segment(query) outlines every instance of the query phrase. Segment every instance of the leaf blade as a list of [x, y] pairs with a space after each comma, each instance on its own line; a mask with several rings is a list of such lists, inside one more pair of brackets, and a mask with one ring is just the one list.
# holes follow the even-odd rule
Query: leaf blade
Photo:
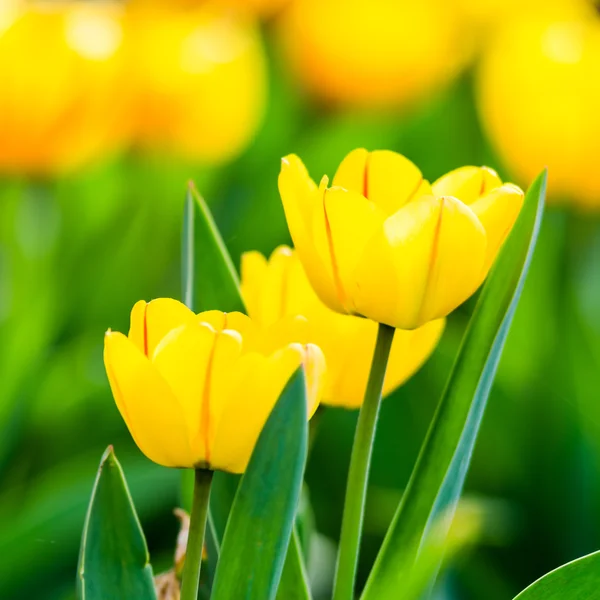
[[275, 598], [292, 532], [296, 510], [299, 502], [307, 452], [307, 424], [306, 391], [303, 371], [299, 370], [292, 377], [281, 395], [261, 433], [247, 469], [240, 483], [226, 527], [213, 588], [212, 600], [228, 600], [232, 598], [259, 600], [270, 600]]
[[[460, 496], [495, 373], [524, 282], [535, 246], [543, 212], [547, 175], [544, 171], [528, 190], [522, 211], [493, 268], [483, 289], [465, 336], [446, 388], [438, 406], [407, 487], [387, 534], [362, 596], [363, 600], [371, 600], [397, 594], [435, 518], [444, 512], [448, 528]], [[407, 565], [399, 570], [397, 565]]]
[[182, 242], [182, 289], [184, 303], [195, 312], [200, 312], [213, 309], [228, 312], [240, 311], [245, 313], [245, 306], [241, 295], [238, 275], [208, 206], [193, 184], [189, 183], [184, 212]]
[[78, 570], [78, 597], [82, 600], [102, 600], [108, 598], [123, 600], [134, 598], [141, 600], [155, 600], [156, 596], [152, 571], [145, 539], [129, 492], [122, 469], [111, 447], [109, 447], [102, 457], [93, 489], [83, 531]]
[[514, 598], [514, 600], [588, 600], [597, 596], [600, 586], [600, 551], [598, 551], [567, 563], [548, 573], [533, 583]]
[[297, 530], [295, 527], [288, 549], [282, 574], [281, 579], [277, 593], [277, 600], [311, 600], [311, 596], [307, 573], [301, 548], [301, 544]]

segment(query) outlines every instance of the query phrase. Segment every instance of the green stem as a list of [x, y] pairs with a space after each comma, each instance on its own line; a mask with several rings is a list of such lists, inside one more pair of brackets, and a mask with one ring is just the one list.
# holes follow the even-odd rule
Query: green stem
[[358, 559], [371, 456], [385, 375], [395, 329], [389, 326], [380, 324], [364, 400], [359, 415], [353, 446], [347, 484], [334, 589], [333, 600], [352, 600], [354, 596], [354, 588]]
[[214, 472], [204, 469], [195, 469], [194, 488], [190, 521], [190, 525], [183, 574], [180, 600], [197, 600], [198, 594], [205, 531], [207, 518], [211, 483]]

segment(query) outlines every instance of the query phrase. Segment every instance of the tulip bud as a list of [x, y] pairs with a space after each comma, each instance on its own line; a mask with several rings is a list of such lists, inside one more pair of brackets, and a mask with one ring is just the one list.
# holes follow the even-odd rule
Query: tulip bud
[[318, 189], [298, 157], [290, 156], [283, 160], [279, 186], [289, 228], [300, 259], [313, 288], [322, 301], [331, 309], [340, 313], [361, 316], [401, 329], [415, 329], [430, 321], [443, 318], [474, 293], [485, 277], [501, 245], [516, 219], [523, 201], [523, 192], [514, 185], [502, 185], [496, 174], [490, 169], [470, 167], [452, 172], [431, 185], [425, 181], [417, 167], [401, 155], [386, 151], [369, 152], [359, 149], [349, 154], [340, 165], [331, 188], [325, 177]]
[[311, 344], [300, 344], [278, 332], [281, 345], [273, 351], [265, 352], [261, 349], [273, 345], [248, 317], [240, 313], [205, 312], [196, 315], [179, 302], [169, 299], [159, 299], [148, 303], [141, 301], [133, 307], [129, 336], [109, 331], [105, 337], [104, 361], [115, 401], [137, 445], [148, 458], [164, 466], [218, 469], [238, 473], [244, 472], [261, 430], [278, 398], [292, 374], [303, 364], [307, 383], [308, 414], [313, 415], [319, 402], [325, 366], [324, 358], [319, 348]]

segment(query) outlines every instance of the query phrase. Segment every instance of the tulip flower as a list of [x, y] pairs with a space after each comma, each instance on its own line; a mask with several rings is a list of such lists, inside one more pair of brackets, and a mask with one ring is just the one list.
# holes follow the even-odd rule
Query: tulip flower
[[492, 169], [472, 167], [456, 170], [430, 185], [415, 165], [402, 155], [388, 151], [369, 152], [361, 148], [350, 153], [340, 165], [330, 188], [326, 176], [317, 187], [298, 156], [284, 157], [279, 178], [279, 188], [290, 232], [299, 257], [311, 284], [320, 299], [331, 309], [339, 313], [360, 316], [400, 329], [415, 329], [430, 321], [443, 318], [475, 292], [485, 278], [501, 245], [515, 221], [523, 202], [523, 191], [511, 184], [503, 184]]
[[598, 83], [598, 66], [600, 62], [600, 21], [593, 3], [574, 0], [570, 2], [554, 3], [553, 10], [543, 9], [506, 22], [491, 40], [481, 62], [477, 80], [477, 101], [483, 124], [493, 144], [507, 165], [519, 180], [528, 181], [547, 165], [549, 174], [549, 192], [551, 200], [572, 202], [583, 208], [600, 208], [600, 171], [597, 165], [600, 152], [600, 87]]
[[[104, 360], [112, 391], [119, 410], [139, 448], [148, 458], [164, 466], [223, 470], [236, 473], [244, 471], [261, 430], [286, 383], [299, 366], [304, 365], [307, 380], [308, 414], [313, 414], [319, 402], [325, 362], [320, 349], [312, 344], [283, 343], [273, 352], [266, 353], [261, 350], [272, 342], [262, 338], [252, 320], [240, 313], [204, 312], [196, 315], [184, 305], [172, 299], [158, 299], [148, 303], [140, 301], [132, 309], [129, 336], [110, 331], [105, 336]], [[285, 332], [278, 331], [282, 340]]]
[[[304, 325], [306, 329], [302, 339], [313, 343], [321, 348], [326, 358], [327, 368], [322, 404], [358, 408], [363, 403], [377, 332], [377, 324], [371, 320], [336, 313], [323, 304], [312, 289], [296, 253], [288, 247], [282, 246], [274, 251], [268, 261], [259, 252], [247, 252], [242, 256], [241, 271], [241, 289], [250, 316], [259, 327], [269, 328], [285, 319], [300, 315], [306, 318]], [[395, 330], [383, 390], [384, 395], [389, 394], [411, 376], [429, 356], [435, 347], [443, 330], [445, 320], [441, 319], [426, 324], [412, 331]], [[302, 321], [298, 321], [297, 326], [301, 327]]]
[[333, 103], [367, 106], [386, 105], [398, 106], [416, 102], [441, 88], [459, 72], [471, 53], [470, 33], [461, 28], [462, 16], [453, 4], [439, 0], [422, 0], [418, 2], [394, 0], [294, 0], [282, 14], [280, 33], [283, 48], [293, 70], [308, 89], [320, 98]]
[[122, 8], [111, 2], [54, 2], [20, 3], [12, 1], [7, 4], [8, 11], [0, 9], [0, 169], [4, 173], [43, 176], [73, 170], [120, 148], [128, 141], [131, 129], [131, 87], [123, 77], [123, 45]]
[[242, 151], [254, 136], [262, 119], [266, 93], [266, 73], [265, 58], [258, 28], [251, 19], [234, 17], [231, 11], [211, 5], [186, 9], [169, 7], [167, 2], [161, 7], [140, 2], [129, 9], [127, 37], [131, 58], [131, 76], [137, 86], [137, 140], [143, 149], [180, 156], [187, 160], [215, 164], [230, 160]]

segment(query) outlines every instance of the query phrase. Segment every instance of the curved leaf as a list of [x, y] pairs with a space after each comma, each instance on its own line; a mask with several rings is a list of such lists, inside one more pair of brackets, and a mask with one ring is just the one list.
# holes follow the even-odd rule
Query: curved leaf
[[244, 303], [241, 296], [238, 275], [208, 207], [190, 181], [185, 207], [182, 241], [182, 272], [183, 302], [195, 312], [217, 309], [226, 312], [240, 311], [245, 312]]
[[277, 600], [311, 600], [311, 596], [307, 573], [301, 548], [301, 541], [295, 527], [292, 536], [287, 553], [279, 587], [277, 593]]
[[548, 573], [521, 592], [514, 600], [591, 600], [600, 596], [600, 550], [566, 564]]
[[497, 367], [526, 276], [537, 238], [543, 212], [547, 175], [544, 171], [528, 190], [522, 211], [497, 260], [483, 289], [465, 335], [446, 388], [439, 403], [405, 492], [394, 517], [364, 591], [363, 600], [374, 600], [384, 598], [402, 598], [402, 584], [410, 574], [410, 570], [434, 520], [443, 513], [448, 528], [461, 493]]
[[78, 597], [82, 600], [105, 600], [109, 598], [116, 600], [156, 600], [152, 570], [145, 539], [129, 492], [122, 469], [111, 446], [105, 452], [101, 460], [85, 522], [80, 552], [78, 572]]
[[295, 515], [300, 496], [307, 452], [307, 415], [305, 382], [303, 370], [299, 370], [291, 378], [274, 408], [261, 433], [247, 469], [241, 480], [226, 527], [212, 593], [212, 600], [271, 600], [275, 598], [293, 528]]

